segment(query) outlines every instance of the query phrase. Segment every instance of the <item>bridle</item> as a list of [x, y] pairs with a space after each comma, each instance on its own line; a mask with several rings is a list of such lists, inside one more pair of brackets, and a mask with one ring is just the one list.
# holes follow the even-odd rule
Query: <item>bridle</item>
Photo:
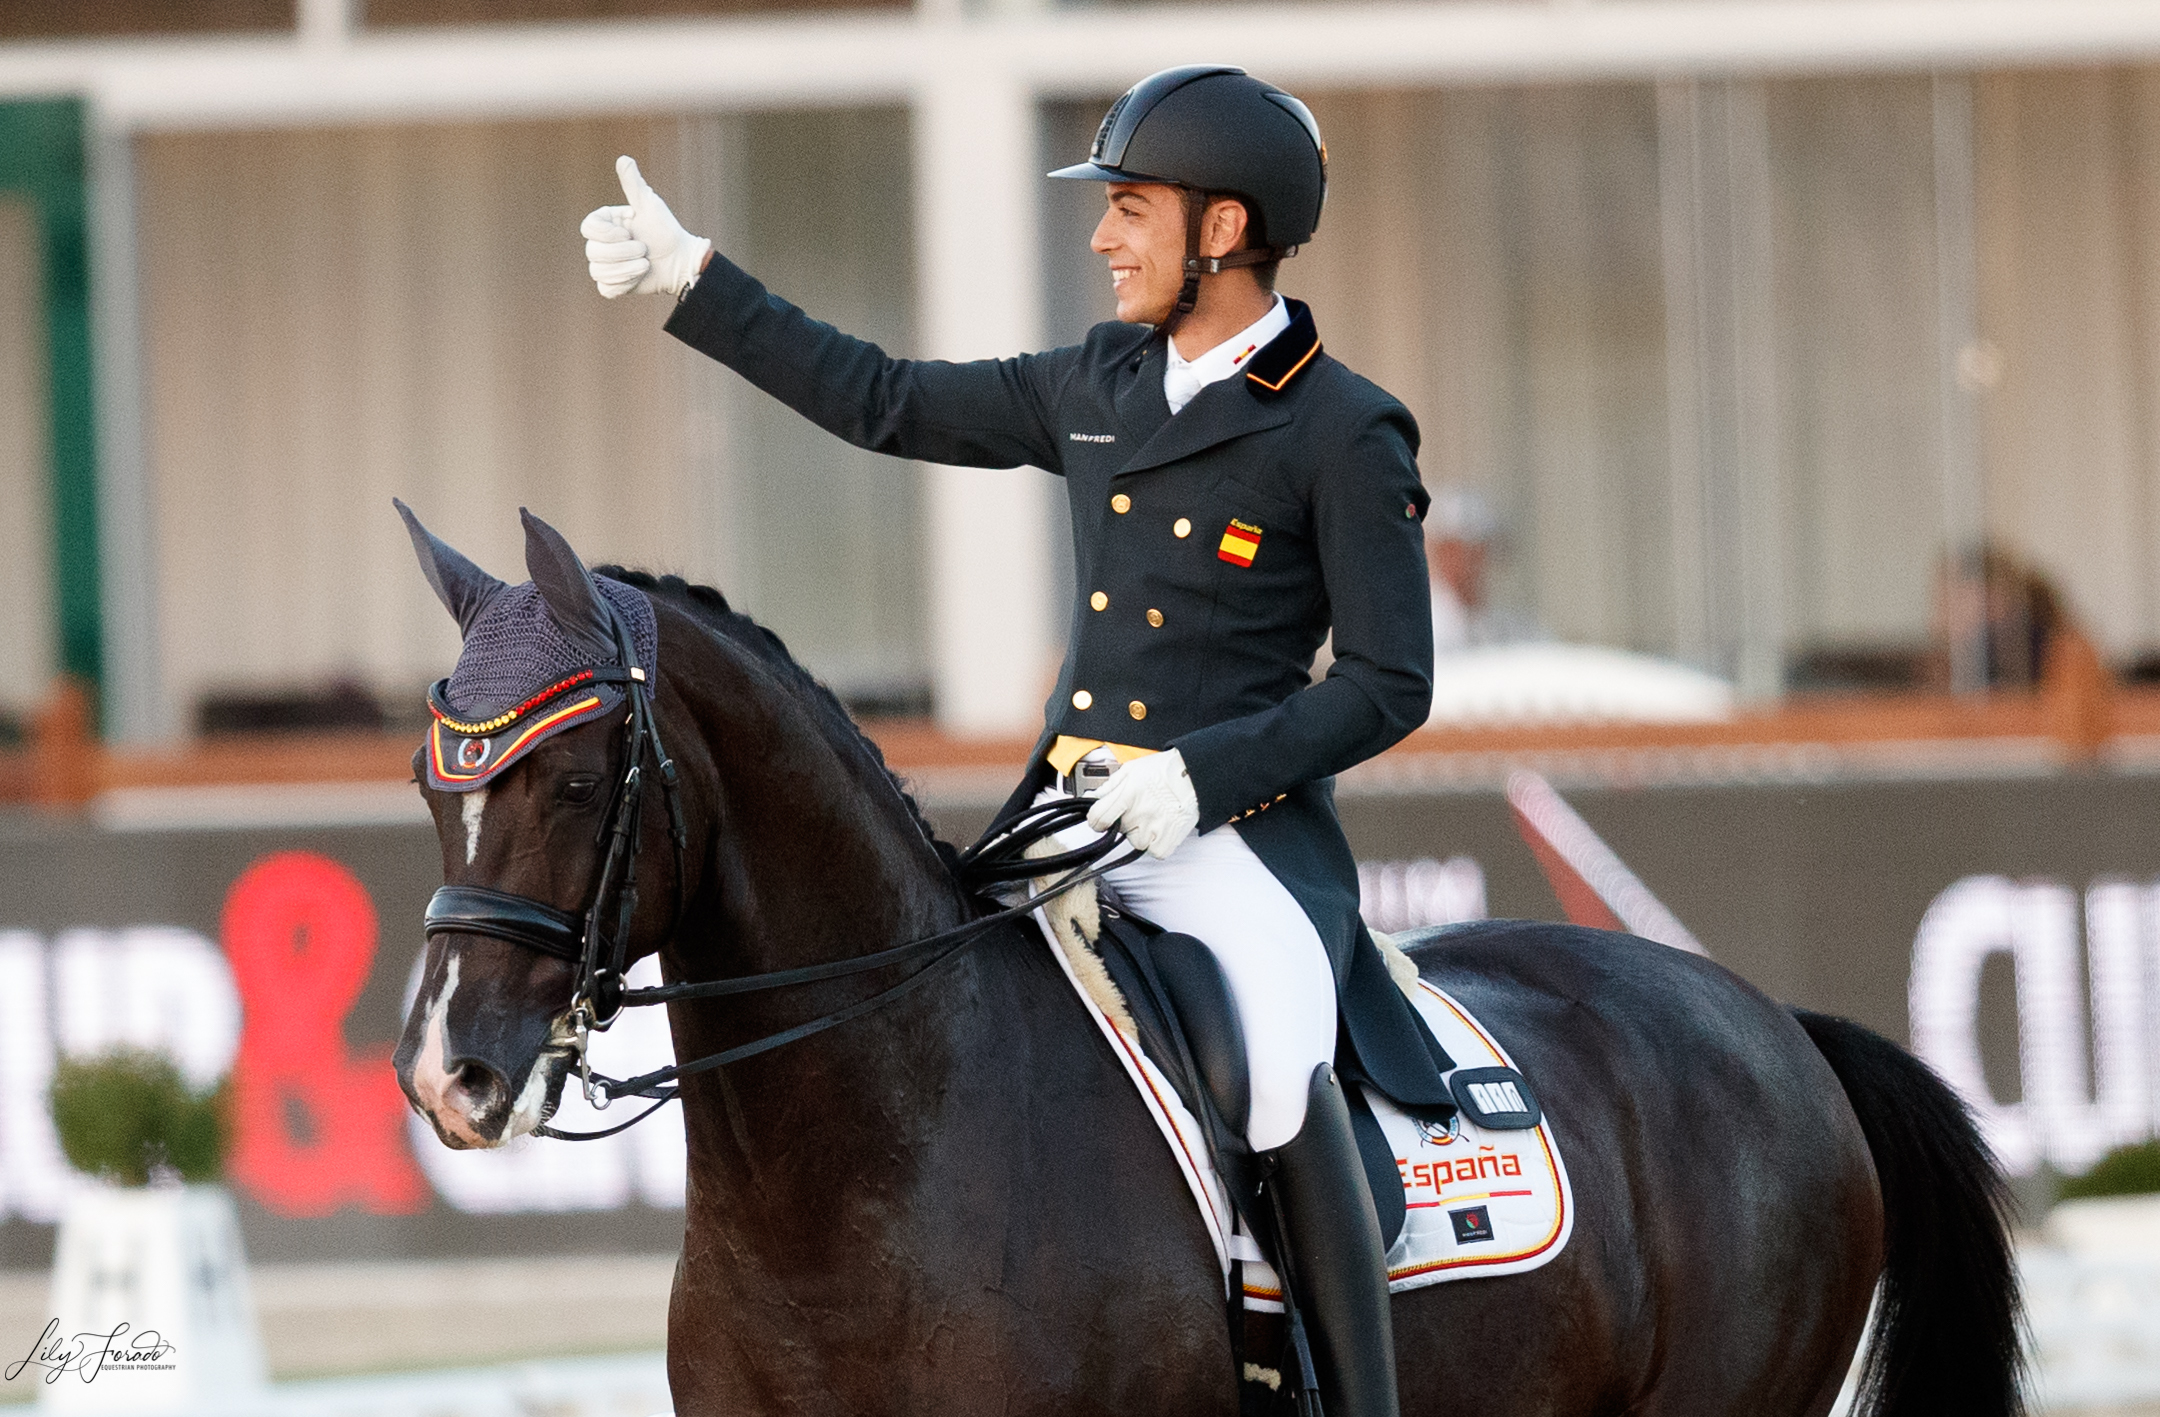
[[[580, 682], [623, 685], [628, 704], [624, 768], [600, 833], [607, 846], [583, 911], [575, 914], [523, 895], [476, 886], [443, 885], [430, 898], [424, 917], [425, 937], [464, 933], [498, 939], [571, 963], [576, 969], [569, 1010], [581, 1090], [594, 1111], [604, 1111], [616, 1096], [652, 1098], [652, 1105], [616, 1127], [574, 1134], [542, 1124], [536, 1132], [561, 1141], [597, 1140], [626, 1130], [680, 1096], [679, 1079], [727, 1066], [858, 1018], [914, 990], [1001, 924], [1140, 856], [1133, 848], [1110, 859], [1123, 837], [1112, 830], [1085, 846], [1042, 857], [1025, 856], [1032, 843], [1085, 821], [1089, 803], [1077, 797], [1036, 805], [1016, 815], [959, 857], [959, 878], [970, 893], [1067, 871], [1048, 888], [951, 929], [864, 956], [749, 976], [633, 989], [625, 987], [631, 921], [635, 911], [646, 758], [651, 757], [661, 782], [675, 858], [675, 908], [662, 938], [672, 938], [685, 915], [687, 839], [677, 767], [660, 740], [650, 702], [652, 686], [643, 669], [628, 665], [630, 637], [617, 622], [622, 664], [592, 667]], [[925, 966], [874, 996], [722, 1052], [622, 1080], [592, 1071], [587, 1050], [591, 1033], [607, 1031], [625, 1008], [769, 992], [873, 971], [928, 957]]]

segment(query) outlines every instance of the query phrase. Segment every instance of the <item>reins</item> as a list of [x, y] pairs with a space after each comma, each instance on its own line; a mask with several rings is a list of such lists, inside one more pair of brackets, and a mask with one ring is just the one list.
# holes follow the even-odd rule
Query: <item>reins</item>
[[[425, 935], [477, 933], [573, 963], [578, 970], [570, 1009], [582, 1092], [596, 1112], [621, 1095], [651, 1098], [653, 1105], [613, 1128], [576, 1134], [542, 1124], [537, 1134], [565, 1141], [597, 1140], [625, 1131], [680, 1095], [680, 1079], [746, 1060], [866, 1015], [916, 989], [1000, 925], [1140, 857], [1137, 848], [1113, 856], [1123, 838], [1114, 830], [1079, 848], [1032, 859], [1024, 853], [1035, 843], [1085, 821], [1090, 803], [1076, 798], [1038, 804], [1018, 814], [959, 858], [959, 881], [973, 895], [994, 886], [1068, 872], [1062, 879], [1023, 900], [932, 935], [858, 957], [740, 977], [633, 989], [623, 987], [631, 921], [637, 902], [637, 869], [646, 755], [651, 753], [661, 780], [675, 855], [676, 906], [665, 934], [672, 935], [685, 914], [687, 837], [675, 764], [662, 746], [651, 711], [647, 675], [637, 667], [605, 666], [593, 670], [595, 682], [624, 684], [629, 702], [627, 761], [600, 835], [607, 844], [587, 909], [579, 916], [528, 897], [481, 887], [447, 884], [433, 893], [425, 915]], [[609, 1028], [624, 1008], [764, 993], [872, 972], [928, 956], [927, 963], [905, 979], [865, 999], [727, 1050], [620, 1080], [593, 1072], [589, 1063], [589, 1034]], [[603, 929], [611, 891], [616, 905], [613, 931]], [[629, 636], [617, 629], [628, 660]]]

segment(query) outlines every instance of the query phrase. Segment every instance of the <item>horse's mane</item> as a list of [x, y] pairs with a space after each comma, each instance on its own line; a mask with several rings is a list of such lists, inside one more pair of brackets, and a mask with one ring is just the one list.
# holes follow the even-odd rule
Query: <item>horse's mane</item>
[[718, 589], [673, 575], [662, 575], [611, 565], [595, 566], [594, 572], [675, 604], [708, 630], [750, 651], [802, 697], [836, 748], [865, 756], [901, 798], [910, 817], [950, 874], [957, 870], [957, 850], [938, 835], [904, 780], [889, 768], [878, 745], [864, 733], [832, 690], [799, 664], [776, 633], [733, 608]]

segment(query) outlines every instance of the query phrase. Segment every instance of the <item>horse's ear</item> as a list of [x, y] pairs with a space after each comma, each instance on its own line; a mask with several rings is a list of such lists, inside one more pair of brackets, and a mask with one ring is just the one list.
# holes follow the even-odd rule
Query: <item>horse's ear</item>
[[613, 661], [618, 648], [613, 618], [587, 568], [559, 532], [523, 508], [519, 509], [526, 536], [527, 569], [550, 614], [565, 637], [598, 664]]
[[404, 502], [393, 497], [393, 504], [406, 525], [425, 577], [443, 605], [457, 621], [462, 635], [469, 633], [473, 625], [506, 584], [481, 569], [476, 564], [428, 531]]

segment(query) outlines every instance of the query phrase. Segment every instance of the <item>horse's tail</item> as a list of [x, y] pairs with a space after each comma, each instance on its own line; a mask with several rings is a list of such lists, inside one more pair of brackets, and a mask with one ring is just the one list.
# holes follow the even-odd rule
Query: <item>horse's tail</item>
[[1893, 1043], [1851, 1021], [1794, 1009], [1795, 1016], [1837, 1076], [1864, 1132], [1878, 1176], [1885, 1219], [1885, 1260], [1856, 1413], [1872, 1417], [1914, 1417], [1923, 1413], [1957, 1413], [1967, 1417], [2015, 1417], [2023, 1411], [2021, 1387], [2024, 1366], [2021, 1306], [2008, 1229], [2009, 1197], [2005, 1183], [1963, 1103], [1926, 1065]]

